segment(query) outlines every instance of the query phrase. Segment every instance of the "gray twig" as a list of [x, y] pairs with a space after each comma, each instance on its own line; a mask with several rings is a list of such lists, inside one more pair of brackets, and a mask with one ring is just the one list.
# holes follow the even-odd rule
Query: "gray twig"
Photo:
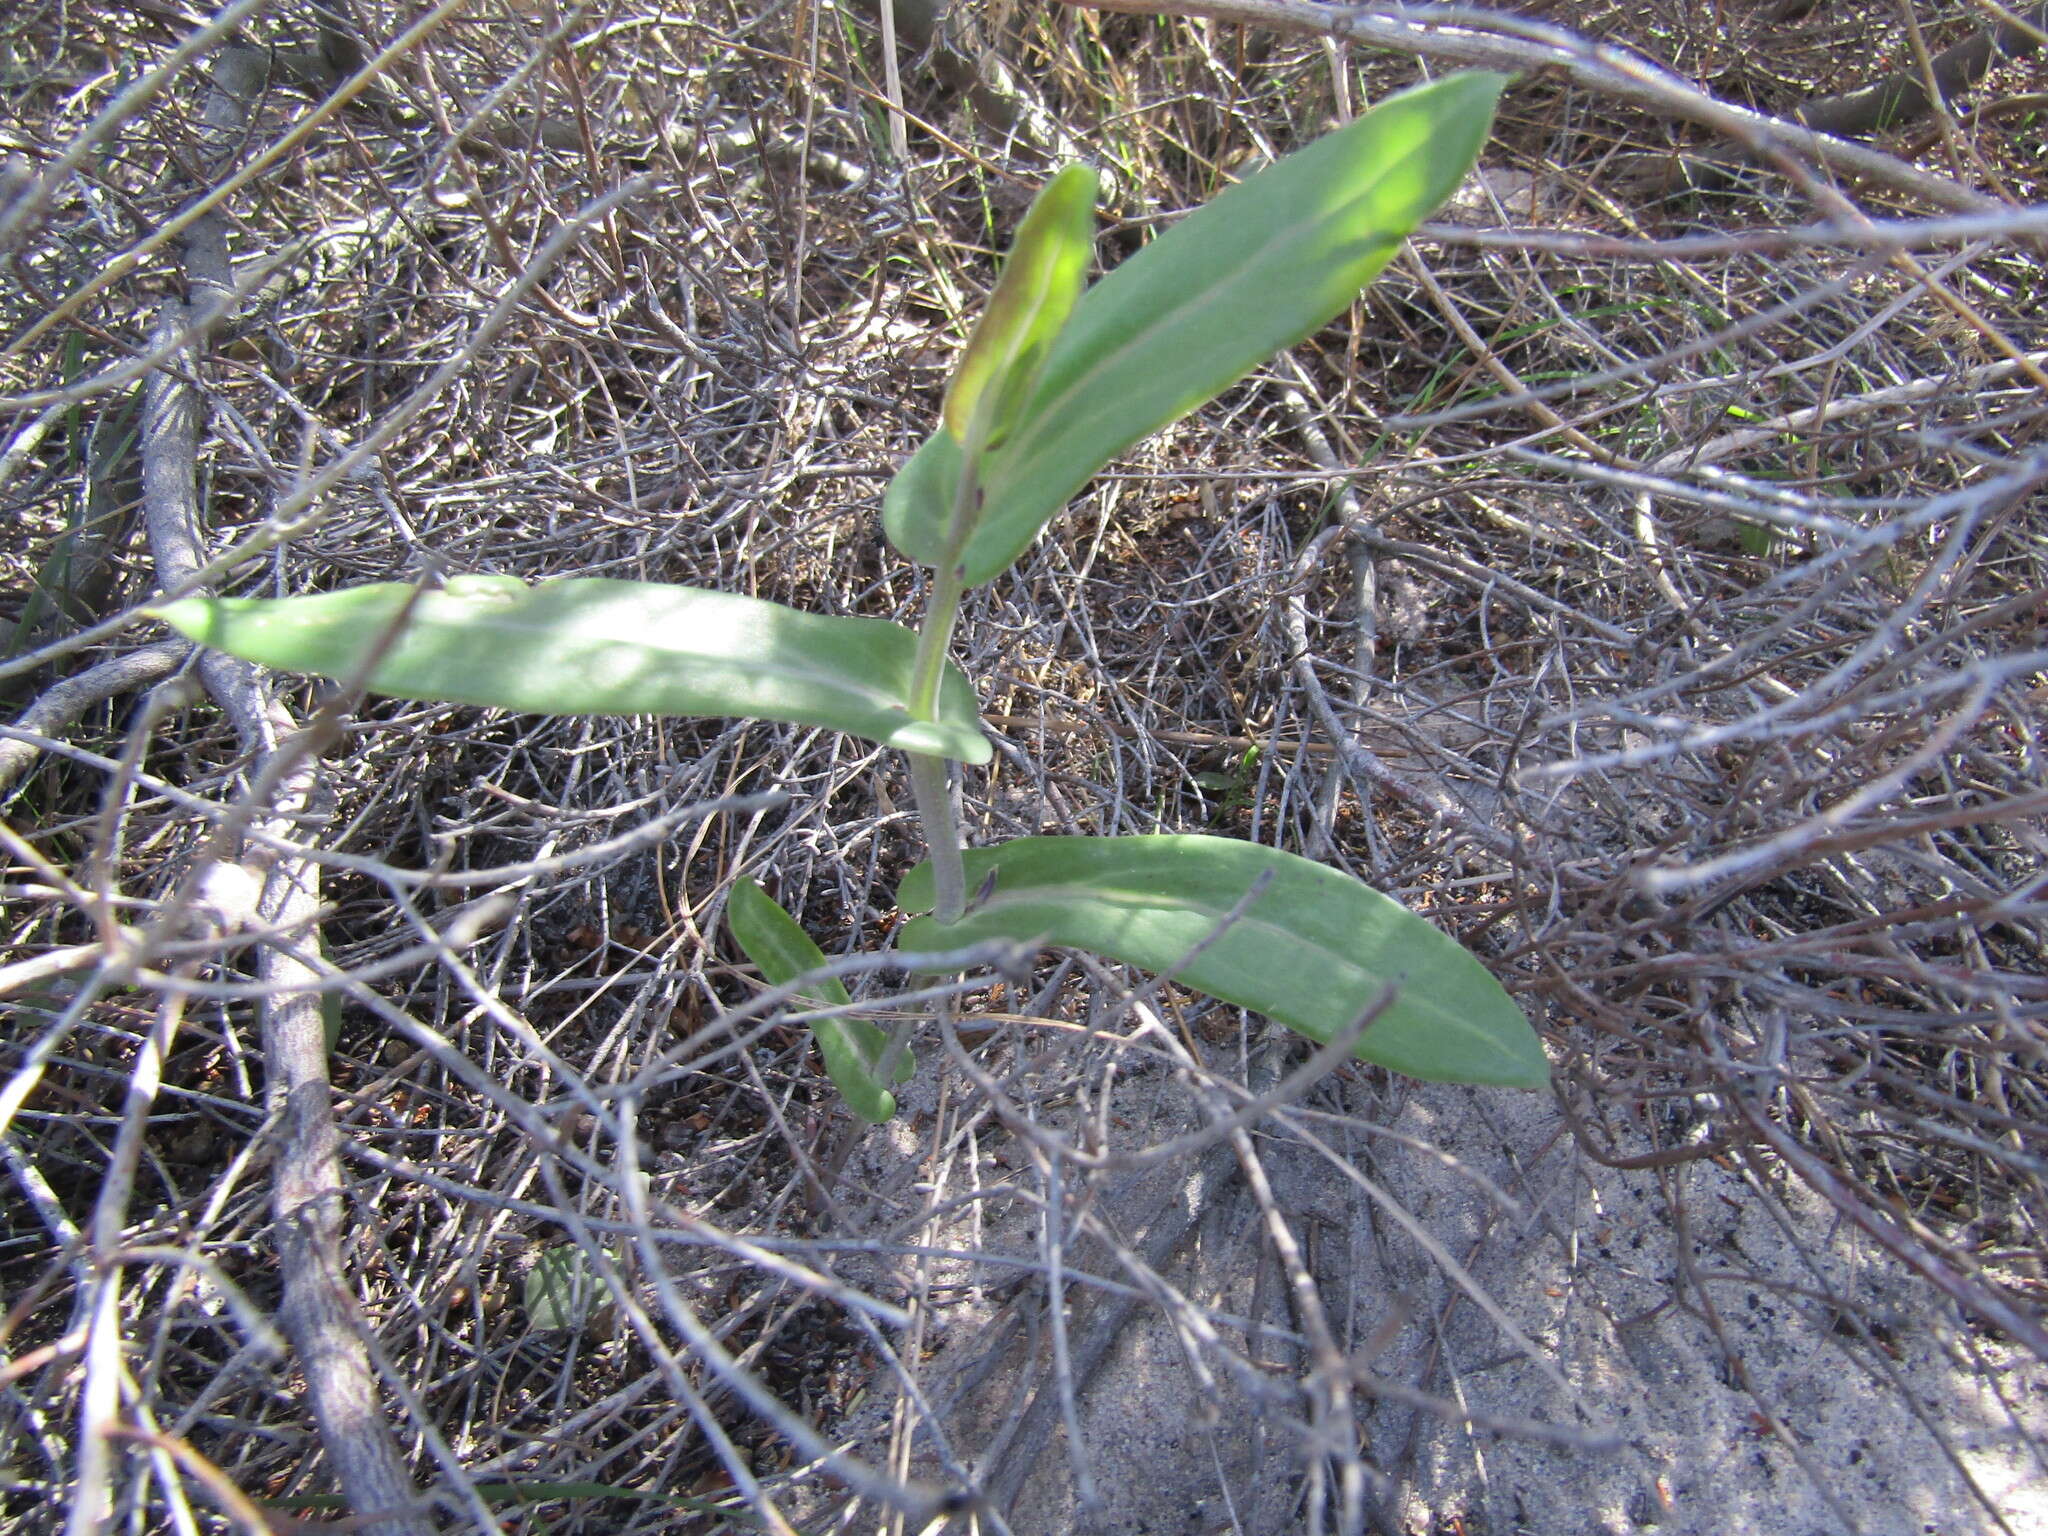
[[[314, 971], [282, 944], [272, 942], [259, 952], [258, 980], [275, 989], [260, 1005], [267, 1101], [278, 1123], [271, 1210], [284, 1292], [278, 1319], [305, 1376], [307, 1398], [343, 1493], [371, 1536], [431, 1536], [382, 1410], [340, 1244], [346, 1206], [327, 1071], [325, 1022]], [[158, 329], [160, 345], [182, 333], [181, 371], [162, 370], [151, 376], [145, 395], [143, 441], [144, 519], [159, 578], [167, 588], [186, 584], [204, 567], [202, 516], [196, 493], [200, 400], [193, 380], [210, 328], [225, 319], [221, 300], [234, 289], [224, 219], [209, 213], [186, 232], [185, 266], [198, 300], [168, 303]], [[315, 813], [319, 798], [318, 765], [289, 711], [275, 698], [260, 668], [218, 653], [205, 653], [197, 671], [253, 761], [253, 796], [269, 791], [268, 803], [252, 803], [251, 813], [277, 834], [291, 833]], [[239, 862], [245, 879], [217, 886], [244, 898], [239, 911], [220, 898], [224, 927], [254, 923], [302, 935], [318, 935], [319, 867], [304, 859], [252, 849]], [[217, 170], [230, 152], [265, 69], [262, 52], [232, 44], [218, 55], [204, 115]]]

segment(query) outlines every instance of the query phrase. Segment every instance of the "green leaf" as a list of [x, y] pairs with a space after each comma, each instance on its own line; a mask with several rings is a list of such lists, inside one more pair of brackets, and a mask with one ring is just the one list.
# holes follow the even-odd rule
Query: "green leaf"
[[530, 1325], [537, 1330], [581, 1330], [588, 1321], [600, 1285], [582, 1249], [573, 1243], [555, 1246], [542, 1253], [524, 1280], [522, 1300]]
[[963, 444], [943, 427], [936, 431], [899, 470], [884, 493], [883, 518], [885, 532], [894, 546], [905, 556], [935, 566], [942, 560], [957, 486], [964, 464]]
[[[1358, 120], [1278, 161], [1184, 218], [1086, 292], [1054, 342], [1034, 390], [1005, 442], [980, 461], [983, 507], [961, 563], [968, 584], [987, 581], [1015, 560], [1048, 521], [1115, 455], [1195, 408], [1338, 315], [1393, 256], [1403, 239], [1458, 186], [1487, 136], [1503, 76], [1471, 71], [1396, 95]], [[945, 558], [946, 506], [925, 495], [905, 495], [885, 504], [887, 534], [904, 555], [933, 566]], [[923, 446], [902, 471], [916, 485], [939, 478], [924, 458], [946, 453], [944, 430]]]
[[[1529, 1088], [1545, 1086], [1549, 1072], [1540, 1042], [1517, 1006], [1475, 957], [1424, 919], [1347, 875], [1283, 851], [1232, 839], [1188, 834], [1107, 838], [1031, 837], [965, 854], [967, 886], [976, 890], [994, 873], [991, 893], [954, 925], [922, 917], [905, 926], [897, 942], [907, 954], [931, 953], [993, 938], [1065, 944], [1159, 972], [1210, 996], [1251, 1009], [1318, 1041], [1327, 1041], [1358, 1019], [1390, 981], [1400, 992], [1358, 1042], [1354, 1055], [1418, 1078]], [[897, 899], [906, 910], [924, 910], [933, 902], [930, 865], [922, 864], [907, 876]], [[1216, 930], [1265, 874], [1271, 881], [1219, 938]]]
[[985, 444], [999, 443], [1009, 423], [1003, 419], [1026, 399], [1051, 342], [1068, 319], [1081, 292], [1092, 252], [1097, 175], [1091, 166], [1067, 165], [1041, 190], [1019, 226], [996, 287], [958, 363], [947, 392], [943, 412], [945, 426], [959, 442], [969, 440], [971, 423], [986, 391], [994, 390]]
[[638, 714], [756, 718], [835, 728], [887, 745], [980, 764], [993, 754], [979, 727], [972, 687], [955, 667], [946, 668], [936, 722], [914, 721], [906, 704], [917, 644], [914, 633], [883, 619], [808, 614], [754, 598], [677, 586], [603, 579], [560, 580], [530, 588], [513, 577], [451, 577], [444, 590], [418, 592], [408, 583], [386, 583], [282, 600], [194, 597], [148, 611], [193, 640], [267, 666], [354, 681], [382, 638], [404, 623], [366, 681], [372, 693], [551, 714]]
[[1778, 544], [1778, 534], [1772, 526], [1740, 518], [1734, 520], [1736, 536], [1745, 552], [1758, 557], [1769, 557], [1776, 551]]
[[[796, 920], [755, 881], [744, 878], [735, 883], [727, 902], [727, 921], [734, 938], [770, 985], [782, 986], [825, 967], [826, 958]], [[855, 1114], [872, 1124], [884, 1123], [895, 1113], [895, 1098], [876, 1070], [889, 1046], [888, 1033], [862, 1019], [820, 1019], [810, 1022], [829, 1076]], [[848, 1005], [849, 994], [836, 978], [825, 976], [805, 988], [801, 995], [821, 1007]], [[906, 1052], [897, 1063], [892, 1082], [901, 1083], [913, 1076], [914, 1064]]]

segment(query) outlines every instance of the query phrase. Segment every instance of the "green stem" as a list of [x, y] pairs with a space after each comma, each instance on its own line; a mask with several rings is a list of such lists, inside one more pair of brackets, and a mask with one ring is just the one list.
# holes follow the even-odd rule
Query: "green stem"
[[[986, 432], [986, 411], [977, 409], [963, 446], [960, 476], [956, 484], [942, 558], [935, 571], [920, 632], [908, 703], [913, 718], [928, 721], [936, 719], [938, 693], [965, 585], [961, 559], [978, 514], [981, 497], [978, 464]], [[909, 756], [914, 801], [934, 870], [935, 916], [942, 924], [958, 921], [965, 911], [965, 881], [960, 829], [951, 804], [948, 759], [913, 752]]]
[[934, 720], [936, 703], [945, 660], [965, 588], [961, 560], [979, 512], [982, 495], [979, 479], [979, 461], [986, 432], [985, 411], [977, 408], [963, 447], [960, 474], [956, 483], [941, 559], [937, 562], [920, 632], [908, 704], [914, 719]]
[[965, 877], [959, 828], [951, 804], [948, 759], [912, 752], [909, 756], [913, 796], [933, 866], [935, 900], [934, 915], [941, 924], [957, 921], [965, 912]]
[[929, 721], [936, 718], [938, 691], [964, 588], [959, 573], [957, 553], [935, 573], [920, 631], [908, 703], [913, 718]]

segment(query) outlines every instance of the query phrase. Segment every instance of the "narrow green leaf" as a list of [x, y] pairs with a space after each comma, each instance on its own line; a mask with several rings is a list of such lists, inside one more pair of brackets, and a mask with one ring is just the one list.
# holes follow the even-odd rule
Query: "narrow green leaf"
[[[1223, 837], [1168, 835], [1109, 838], [1033, 837], [966, 853], [966, 884], [977, 889], [994, 873], [993, 890], [956, 925], [920, 917], [903, 928], [898, 947], [908, 954], [937, 952], [992, 938], [1058, 943], [1175, 976], [1179, 982], [1218, 999], [1252, 1009], [1311, 1038], [1325, 1042], [1359, 1018], [1390, 981], [1400, 992], [1354, 1048], [1357, 1056], [1418, 1078], [1529, 1088], [1545, 1086], [1549, 1072], [1540, 1042], [1517, 1006], [1474, 956], [1424, 919], [1347, 875], [1282, 851]], [[930, 865], [924, 863], [907, 876], [897, 899], [906, 910], [923, 910], [933, 901]], [[1216, 930], [1265, 874], [1271, 881], [1219, 938]]]
[[[955, 369], [944, 404], [943, 422], [957, 440], [967, 441], [976, 410], [988, 390], [996, 391], [993, 402], [1012, 410], [1026, 398], [1051, 341], [1065, 323], [1079, 297], [1092, 251], [1097, 175], [1093, 168], [1075, 163], [1064, 168], [1043, 187], [1020, 224], [996, 286]], [[999, 443], [1007, 425], [999, 408], [991, 412], [986, 444]]]
[[529, 587], [512, 577], [452, 577], [444, 590], [418, 593], [407, 583], [385, 583], [284, 600], [190, 598], [149, 611], [191, 639], [264, 665], [349, 681], [402, 618], [403, 630], [382, 654], [366, 683], [373, 693], [551, 714], [640, 714], [761, 718], [839, 729], [890, 746], [983, 764], [993, 753], [980, 731], [972, 687], [951, 665], [942, 680], [937, 722], [913, 721], [906, 703], [917, 644], [914, 633], [883, 619], [808, 614], [758, 599], [679, 586], [603, 579], [566, 579]]
[[[1137, 441], [1176, 420], [1338, 315], [1394, 255], [1402, 241], [1464, 179], [1488, 133], [1502, 75], [1461, 73], [1395, 96], [1366, 115], [1266, 168], [1184, 218], [1084, 294], [1058, 337], [1007, 441], [981, 459], [982, 509], [961, 565], [968, 583], [985, 582], [1014, 562], [1040, 530], [1107, 462]], [[885, 508], [889, 537], [906, 556], [933, 565], [945, 557], [946, 518], [930, 497], [905, 495]], [[936, 472], [918, 460], [945, 452], [942, 432], [926, 442], [902, 472], [915, 483], [930, 483]]]
[[[785, 985], [826, 966], [826, 959], [798, 922], [755, 881], [744, 878], [735, 883], [727, 903], [727, 923], [737, 943], [771, 986]], [[890, 1043], [887, 1033], [866, 1020], [850, 1019], [815, 1019], [811, 1024], [829, 1077], [855, 1113], [873, 1125], [883, 1123], [895, 1114], [895, 1097], [876, 1070]], [[803, 996], [823, 1008], [849, 1004], [849, 994], [836, 978], [825, 976], [804, 989]], [[913, 1076], [914, 1064], [906, 1052], [897, 1064], [892, 1081], [900, 1084]]]

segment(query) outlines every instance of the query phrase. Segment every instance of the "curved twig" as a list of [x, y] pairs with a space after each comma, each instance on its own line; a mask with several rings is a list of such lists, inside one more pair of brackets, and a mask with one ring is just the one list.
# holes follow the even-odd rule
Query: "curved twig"
[[[1798, 119], [1813, 130], [1836, 136], [1858, 135], [1893, 128], [1929, 114], [1936, 98], [1926, 74], [1909, 68], [1854, 91], [1809, 102], [1795, 109]], [[2013, 16], [1932, 57], [1928, 72], [1943, 104], [1979, 81], [1998, 62], [2032, 53], [2042, 47], [2042, 28], [2048, 28], [2048, 4], [2039, 4], [2026, 16]]]
[[[146, 689], [170, 676], [193, 648], [184, 641], [163, 641], [104, 661], [82, 673], [56, 683], [39, 695], [15, 722], [18, 730], [40, 736], [54, 736], [65, 729], [93, 706], [121, 694]], [[38, 758], [41, 749], [31, 742], [12, 737], [0, 740], [0, 794], [12, 788]]]
[[1756, 155], [1794, 164], [1810, 161], [1838, 175], [1856, 178], [1898, 195], [1953, 211], [1984, 211], [2001, 205], [1983, 194], [1868, 147], [1716, 99], [1669, 72], [1613, 46], [1589, 41], [1562, 29], [1469, 7], [1408, 6], [1396, 11], [1339, 8], [1295, 0], [1061, 0], [1076, 7], [1152, 15], [1198, 16], [1297, 34], [1331, 36], [1448, 63], [1511, 71], [1556, 70], [1582, 86], [1712, 130]]

